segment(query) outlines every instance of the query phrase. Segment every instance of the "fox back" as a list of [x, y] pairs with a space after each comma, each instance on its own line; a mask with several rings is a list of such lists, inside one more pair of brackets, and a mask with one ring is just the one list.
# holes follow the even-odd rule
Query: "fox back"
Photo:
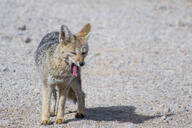
[[35, 62], [37, 66], [40, 66], [42, 63], [43, 59], [47, 59], [46, 58], [49, 54], [49, 56], [53, 55], [53, 54], [55, 51], [59, 43], [59, 32], [51, 32], [53, 33], [49, 33], [45, 35], [38, 46], [38, 47], [35, 53]]

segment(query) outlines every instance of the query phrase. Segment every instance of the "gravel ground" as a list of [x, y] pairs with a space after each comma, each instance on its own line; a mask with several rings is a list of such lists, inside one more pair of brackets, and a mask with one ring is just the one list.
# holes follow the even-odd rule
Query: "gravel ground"
[[92, 33], [89, 41], [90, 49], [89, 55], [86, 59], [86, 65], [82, 70], [83, 88], [86, 93], [86, 118], [80, 120], [74, 118], [76, 107], [73, 103], [67, 101], [66, 123], [61, 125], [54, 124], [46, 127], [98, 128], [131, 128], [142, 127], [151, 128], [155, 127], [168, 128], [188, 128], [192, 127], [192, 57], [192, 2], [189, 0], [90, 0], [40, 0], [1, 0], [0, 3], [0, 127], [37, 128], [46, 126], [40, 126], [41, 102], [41, 85], [39, 76], [34, 64], [34, 52], [42, 37], [48, 32], [59, 30], [61, 24], [66, 24], [74, 33], [79, 31], [89, 21], [92, 25]]

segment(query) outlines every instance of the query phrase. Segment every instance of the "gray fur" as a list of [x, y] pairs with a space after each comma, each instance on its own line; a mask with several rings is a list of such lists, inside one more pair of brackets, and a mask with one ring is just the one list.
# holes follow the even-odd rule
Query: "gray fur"
[[48, 54], [51, 55], [53, 54], [57, 47], [59, 43], [59, 32], [52, 32], [47, 34], [46, 34], [41, 41], [35, 53], [35, 62], [37, 67], [39, 67], [39, 65], [41, 65], [43, 60], [45, 59]]

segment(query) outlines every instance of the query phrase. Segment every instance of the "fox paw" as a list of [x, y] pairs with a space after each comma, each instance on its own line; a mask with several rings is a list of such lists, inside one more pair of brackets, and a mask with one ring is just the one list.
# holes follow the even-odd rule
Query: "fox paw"
[[50, 112], [50, 116], [53, 117], [55, 116], [55, 112]]
[[76, 113], [75, 116], [77, 118], [82, 118], [80, 119], [84, 118], [84, 114], [80, 113]]
[[56, 120], [56, 124], [61, 124], [65, 122], [64, 118], [57, 118]]
[[49, 119], [44, 119], [41, 121], [41, 125], [48, 125], [52, 124], [51, 120]]

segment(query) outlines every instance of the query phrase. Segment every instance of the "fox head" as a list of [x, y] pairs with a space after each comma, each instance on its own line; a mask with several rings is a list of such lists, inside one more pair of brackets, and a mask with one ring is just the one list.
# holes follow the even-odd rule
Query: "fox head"
[[78, 33], [79, 34], [74, 35], [71, 33], [67, 26], [63, 25], [62, 24], [61, 29], [59, 33], [59, 53], [61, 56], [65, 61], [65, 62], [76, 65], [77, 66], [83, 66], [85, 64], [84, 60], [88, 53], [89, 48], [88, 45], [88, 37], [91, 29], [91, 25], [90, 24], [86, 24]]

